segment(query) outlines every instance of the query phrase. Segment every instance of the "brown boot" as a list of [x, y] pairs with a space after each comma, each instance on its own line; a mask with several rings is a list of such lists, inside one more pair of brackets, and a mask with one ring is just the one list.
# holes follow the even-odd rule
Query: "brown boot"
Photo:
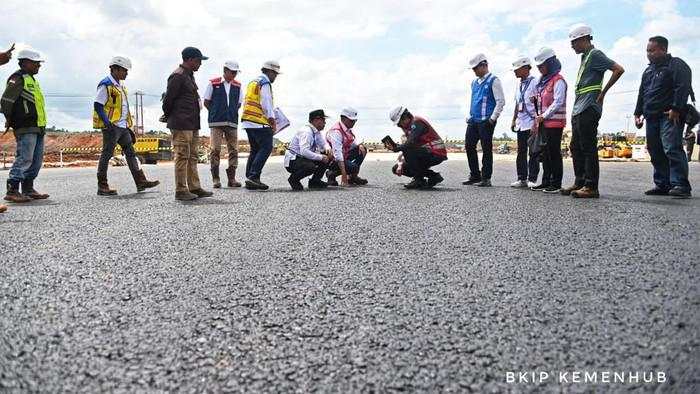
[[3, 212], [7, 211], [7, 206], [0, 204], [0, 213], [5, 213]]
[[235, 177], [236, 169], [237, 168], [228, 168], [226, 170], [228, 181], [228, 187], [232, 188], [235, 187], [240, 187], [242, 186], [240, 182], [236, 181]]
[[563, 195], [571, 195], [572, 192], [578, 190], [582, 188], [583, 187], [575, 184], [571, 186], [568, 186], [570, 187], [560, 189], [560, 193]]
[[40, 193], [33, 188], [33, 180], [26, 180], [22, 182], [22, 194], [34, 200], [45, 199], [49, 198], [49, 195], [44, 193]]
[[585, 186], [582, 188], [571, 192], [571, 196], [575, 198], [599, 198], [599, 193], [597, 189], [592, 188]]
[[220, 178], [219, 173], [219, 168], [217, 167], [211, 167], [211, 171], [213, 183], [213, 188], [219, 189], [221, 186]]
[[7, 183], [7, 192], [4, 198], [7, 202], [8, 201], [15, 203], [23, 203], [30, 202], [31, 198], [24, 195], [20, 193], [19, 187], [19, 183], [8, 180]]
[[141, 192], [147, 189], [155, 187], [161, 183], [157, 180], [153, 181], [148, 181], [143, 171], [140, 168], [137, 172], [132, 173], [138, 192]]
[[116, 195], [118, 194], [116, 190], [110, 189], [108, 183], [107, 178], [108, 177], [99, 175], [97, 176], [98, 180], [98, 186], [97, 195], [102, 196], [111, 196]]

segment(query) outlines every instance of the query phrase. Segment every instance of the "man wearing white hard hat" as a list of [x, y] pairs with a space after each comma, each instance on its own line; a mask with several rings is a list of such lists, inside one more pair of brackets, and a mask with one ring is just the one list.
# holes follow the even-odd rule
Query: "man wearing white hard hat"
[[266, 190], [270, 187], [260, 181], [261, 174], [264, 166], [272, 151], [273, 135], [277, 132], [277, 127], [274, 112], [274, 106], [271, 86], [275, 81], [280, 72], [280, 64], [276, 61], [266, 61], [261, 68], [262, 74], [247, 85], [241, 119], [242, 126], [246, 131], [250, 147], [250, 151], [246, 165], [246, 176], [245, 187], [250, 190]]
[[398, 162], [391, 170], [396, 176], [405, 176], [413, 178], [411, 182], [403, 186], [408, 189], [430, 189], [444, 180], [441, 174], [429, 169], [447, 160], [446, 146], [441, 138], [429, 122], [424, 118], [411, 114], [405, 106], [398, 106], [390, 112], [390, 120], [403, 131], [403, 142], [399, 145], [392, 145], [387, 136], [383, 141], [386, 148], [395, 152], [402, 152]]
[[[597, 142], [598, 124], [602, 114], [602, 106], [606, 93], [616, 82], [624, 72], [623, 67], [607, 57], [603, 52], [592, 45], [592, 29], [586, 25], [580, 24], [572, 27], [569, 34], [572, 48], [576, 53], [581, 55], [581, 63], [579, 68], [575, 85], [575, 101], [572, 114], [572, 136], [570, 146], [575, 176], [574, 184], [561, 190], [562, 194], [578, 198], [598, 198], [599, 164], [597, 150]], [[607, 70], [612, 70], [612, 75], [607, 83], [603, 88], [604, 75]]]
[[536, 82], [534, 77], [529, 73], [532, 67], [529, 57], [521, 57], [512, 63], [512, 70], [519, 81], [518, 87], [515, 96], [515, 107], [510, 130], [516, 133], [518, 147], [516, 159], [517, 180], [511, 184], [511, 187], [520, 188], [531, 187], [535, 186], [539, 172], [539, 159], [533, 150], [528, 148], [528, 141], [531, 135], [536, 114], [534, 104], [531, 99], [535, 94], [535, 88]]
[[19, 69], [9, 77], [6, 88], [1, 98], [1, 109], [6, 119], [6, 129], [13, 129], [16, 143], [16, 152], [14, 161], [8, 176], [5, 200], [16, 203], [23, 203], [38, 199], [47, 199], [49, 195], [37, 192], [34, 188], [34, 182], [43, 164], [44, 144], [46, 117], [44, 98], [39, 83], [35, 78], [44, 60], [37, 51], [26, 49], [18, 52]]
[[[469, 60], [469, 65], [477, 77], [471, 84], [470, 114], [466, 121], [468, 125], [465, 136], [465, 145], [470, 173], [468, 180], [463, 182], [464, 185], [474, 185], [482, 187], [490, 187], [493, 168], [493, 135], [496, 124], [505, 104], [505, 98], [500, 80], [490, 72], [487, 57], [483, 54], [478, 54]], [[480, 171], [479, 167], [478, 156], [476, 148], [478, 142], [481, 142], [482, 150], [482, 167]]]
[[210, 165], [214, 188], [220, 188], [219, 166], [222, 140], [226, 140], [228, 154], [227, 187], [240, 187], [241, 185], [235, 178], [236, 170], [238, 166], [238, 112], [242, 103], [241, 84], [234, 79], [240, 70], [237, 61], [226, 61], [223, 67], [223, 77], [218, 77], [210, 80], [203, 97], [205, 106], [208, 110], [208, 122], [211, 130], [210, 143], [211, 147], [210, 158]]
[[128, 102], [128, 94], [123, 82], [132, 66], [130, 59], [122, 56], [114, 56], [109, 63], [110, 74], [99, 82], [97, 88], [97, 93], [93, 106], [93, 128], [102, 130], [102, 150], [98, 165], [97, 172], [98, 187], [97, 194], [103, 196], [117, 195], [117, 191], [110, 188], [107, 176], [109, 162], [113, 155], [117, 144], [121, 147], [134, 181], [139, 192], [158, 185], [159, 181], [149, 181], [140, 167], [134, 147], [136, 140], [133, 130], [133, 121]]
[[341, 186], [358, 185], [367, 185], [367, 180], [359, 177], [359, 171], [367, 152], [366, 148], [361, 144], [357, 143], [353, 128], [357, 121], [358, 117], [358, 111], [351, 107], [346, 107], [341, 111], [340, 120], [333, 126], [329, 130], [326, 134], [326, 139], [332, 150], [334, 160], [326, 173], [329, 186], [338, 186], [336, 177], [341, 174]]
[[541, 184], [530, 189], [547, 193], [560, 193], [563, 174], [563, 161], [561, 153], [561, 142], [563, 130], [566, 125], [566, 106], [567, 84], [560, 72], [562, 66], [553, 50], [545, 47], [541, 49], [535, 58], [535, 62], [541, 75], [536, 84], [536, 103], [537, 115], [534, 126], [540, 136], [541, 157], [543, 172]]

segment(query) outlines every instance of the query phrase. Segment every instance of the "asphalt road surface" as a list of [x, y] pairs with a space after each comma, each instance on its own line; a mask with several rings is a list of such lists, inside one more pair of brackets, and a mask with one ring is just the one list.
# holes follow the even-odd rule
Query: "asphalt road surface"
[[[699, 392], [700, 384], [699, 198], [680, 200], [642, 195], [651, 185], [650, 163], [603, 163], [600, 200], [582, 200], [507, 187], [514, 177], [514, 162], [496, 162], [493, 189], [462, 186], [466, 162], [453, 159], [438, 167], [447, 180], [434, 191], [406, 191], [389, 171], [392, 163], [369, 158], [362, 172], [371, 184], [360, 188], [291, 192], [280, 162], [268, 163], [262, 178], [272, 186], [266, 193], [224, 188], [212, 197], [185, 204], [174, 200], [172, 165], [144, 166], [147, 176], [163, 181], [155, 191], [137, 194], [126, 168], [110, 168], [111, 184], [121, 192], [114, 198], [97, 197], [94, 168], [43, 170], [37, 188], [52, 194], [48, 201], [12, 206], [0, 219], [0, 392], [259, 392], [387, 392], [618, 391]], [[549, 380], [509, 383], [508, 372], [548, 372]], [[602, 382], [604, 372], [639, 373], [639, 381]], [[575, 372], [597, 374], [597, 383], [571, 382]], [[700, 187], [700, 164], [691, 163], [691, 183]], [[212, 186], [206, 165], [199, 170], [205, 188]], [[565, 185], [571, 182], [571, 163], [565, 162]], [[653, 383], [642, 383], [642, 373], [655, 373]]]

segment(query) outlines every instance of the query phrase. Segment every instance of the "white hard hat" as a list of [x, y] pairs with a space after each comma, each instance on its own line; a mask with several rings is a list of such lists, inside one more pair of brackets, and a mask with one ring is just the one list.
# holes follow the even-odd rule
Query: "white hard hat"
[[25, 59], [37, 62], [43, 62], [44, 60], [40, 54], [39, 52], [29, 49], [20, 50], [17, 56], [18, 60]]
[[483, 62], [487, 62], [487, 58], [486, 57], [483, 53], [479, 53], [473, 57], [469, 60], [469, 65], [472, 69], [476, 67]]
[[224, 67], [230, 70], [231, 71], [240, 71], [239, 65], [238, 62], [237, 62], [233, 60], [229, 60], [224, 63]]
[[538, 66], [542, 65], [547, 60], [555, 56], [555, 53], [553, 49], [546, 47], [542, 47], [539, 52], [535, 57], [535, 64]]
[[578, 24], [573, 26], [572, 26], [569, 32], [569, 39], [572, 41], [582, 37], [588, 36], [592, 35], [592, 28], [584, 24]]
[[275, 72], [279, 74], [281, 74], [280, 70], [280, 66], [278, 62], [273, 60], [271, 60], [265, 62], [262, 67], [263, 69], [267, 69]]
[[358, 116], [358, 114], [357, 110], [351, 107], [346, 107], [341, 111], [341, 115], [351, 120], [357, 120]]
[[394, 108], [390, 113], [390, 120], [396, 125], [398, 125], [402, 115], [407, 111], [407, 108], [403, 106], [401, 106]]
[[519, 58], [515, 61], [512, 64], [511, 70], [515, 71], [516, 70], [522, 67], [527, 66], [531, 66], [531, 63], [529, 58], [524, 56]]
[[109, 64], [110, 67], [114, 65], [120, 66], [121, 67], [127, 70], [130, 70], [132, 66], [130, 59], [126, 57], [120, 56], [116, 56], [111, 59], [111, 60]]

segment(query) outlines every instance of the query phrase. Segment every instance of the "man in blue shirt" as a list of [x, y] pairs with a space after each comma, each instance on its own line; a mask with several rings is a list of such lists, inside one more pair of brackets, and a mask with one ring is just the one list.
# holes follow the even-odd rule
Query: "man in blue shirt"
[[660, 36], [650, 37], [647, 47], [647, 56], [650, 62], [643, 74], [635, 110], [635, 124], [640, 129], [646, 120], [646, 130], [647, 144], [654, 171], [653, 176], [655, 187], [645, 192], [646, 195], [669, 195], [681, 198], [689, 198], [691, 194], [691, 187], [688, 180], [688, 167], [686, 154], [683, 150], [683, 136], [684, 120], [687, 114], [687, 103], [691, 90], [691, 70], [684, 61], [668, 54], [668, 40]]

